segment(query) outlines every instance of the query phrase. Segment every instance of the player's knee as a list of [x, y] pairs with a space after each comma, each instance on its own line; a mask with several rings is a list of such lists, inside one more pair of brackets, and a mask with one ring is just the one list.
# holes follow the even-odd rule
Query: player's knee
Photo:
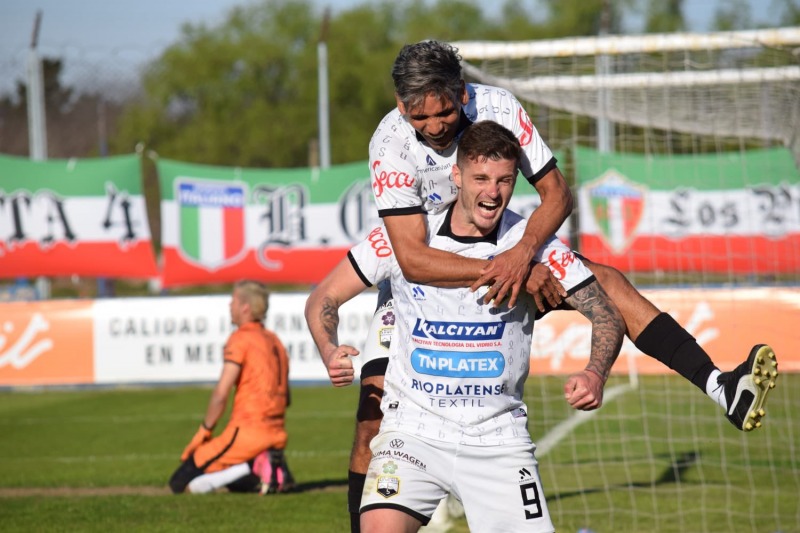
[[607, 265], [603, 265], [595, 263], [589, 263], [588, 266], [593, 273], [600, 284], [603, 288], [613, 299], [615, 295], [619, 296], [625, 293], [627, 289], [631, 286], [628, 280], [620, 271], [613, 267]]
[[203, 471], [195, 465], [193, 456], [182, 463], [175, 472], [174, 472], [169, 481], [169, 486], [174, 494], [179, 494], [184, 492], [191, 481], [196, 478], [202, 475]]

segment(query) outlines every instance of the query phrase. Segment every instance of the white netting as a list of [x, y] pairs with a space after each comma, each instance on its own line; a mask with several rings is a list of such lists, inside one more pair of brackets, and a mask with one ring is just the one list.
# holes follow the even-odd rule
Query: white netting
[[593, 118], [604, 118], [620, 124], [692, 134], [776, 141], [792, 149], [796, 162], [800, 163], [800, 28], [706, 34], [673, 34], [638, 36], [616, 36], [523, 42], [455, 42], [464, 60], [465, 73], [478, 81], [507, 88], [523, 100], [552, 109]]

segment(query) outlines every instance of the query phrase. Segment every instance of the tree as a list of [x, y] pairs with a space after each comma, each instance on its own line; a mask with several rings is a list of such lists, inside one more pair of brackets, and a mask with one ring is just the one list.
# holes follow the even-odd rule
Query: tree
[[682, 10], [683, 0], [650, 0], [647, 7], [645, 18], [645, 31], [649, 33], [666, 33], [684, 31], [686, 30], [686, 23], [684, 19]]

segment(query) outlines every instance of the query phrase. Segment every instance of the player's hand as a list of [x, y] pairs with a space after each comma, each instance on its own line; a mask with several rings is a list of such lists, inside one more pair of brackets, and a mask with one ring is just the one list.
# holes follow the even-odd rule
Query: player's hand
[[359, 351], [354, 347], [346, 345], [339, 345], [323, 356], [331, 383], [336, 387], [341, 387], [351, 385], [354, 380], [354, 369], [351, 357], [359, 355]]
[[181, 456], [181, 461], [186, 461], [194, 452], [199, 446], [211, 439], [211, 430], [208, 429], [201, 424], [200, 428], [198, 430], [184, 450]]
[[584, 370], [570, 376], [564, 386], [565, 397], [567, 401], [573, 409], [588, 411], [596, 409], [602, 405], [604, 382], [600, 376], [588, 370]]
[[470, 286], [473, 292], [485, 285], [490, 285], [489, 291], [484, 295], [483, 302], [487, 304], [494, 300], [494, 307], [501, 305], [506, 298], [510, 297], [508, 305], [513, 307], [530, 271], [530, 264], [531, 256], [522, 246], [516, 246], [498, 255], [484, 268], [480, 272], [480, 277]]
[[546, 310], [544, 304], [545, 300], [553, 310], [568, 296], [567, 292], [561, 284], [555, 277], [550, 268], [543, 264], [536, 262], [532, 268], [525, 287], [527, 292], [533, 297], [539, 310], [543, 312]]

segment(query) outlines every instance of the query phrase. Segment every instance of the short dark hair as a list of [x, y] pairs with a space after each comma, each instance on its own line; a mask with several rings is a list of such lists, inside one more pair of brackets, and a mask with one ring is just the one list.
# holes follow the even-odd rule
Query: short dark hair
[[519, 140], [510, 130], [498, 123], [490, 120], [484, 120], [470, 125], [465, 130], [458, 144], [457, 161], [456, 163], [461, 169], [468, 160], [475, 161], [483, 158], [494, 160], [514, 160], [518, 169], [522, 156], [522, 150]]
[[440, 98], [446, 98], [455, 103], [459, 102], [463, 84], [461, 65], [461, 58], [456, 48], [446, 43], [432, 40], [428, 40], [413, 44], [405, 45], [398, 54], [392, 69], [392, 76], [397, 96], [407, 110], [417, 106], [430, 94]]

